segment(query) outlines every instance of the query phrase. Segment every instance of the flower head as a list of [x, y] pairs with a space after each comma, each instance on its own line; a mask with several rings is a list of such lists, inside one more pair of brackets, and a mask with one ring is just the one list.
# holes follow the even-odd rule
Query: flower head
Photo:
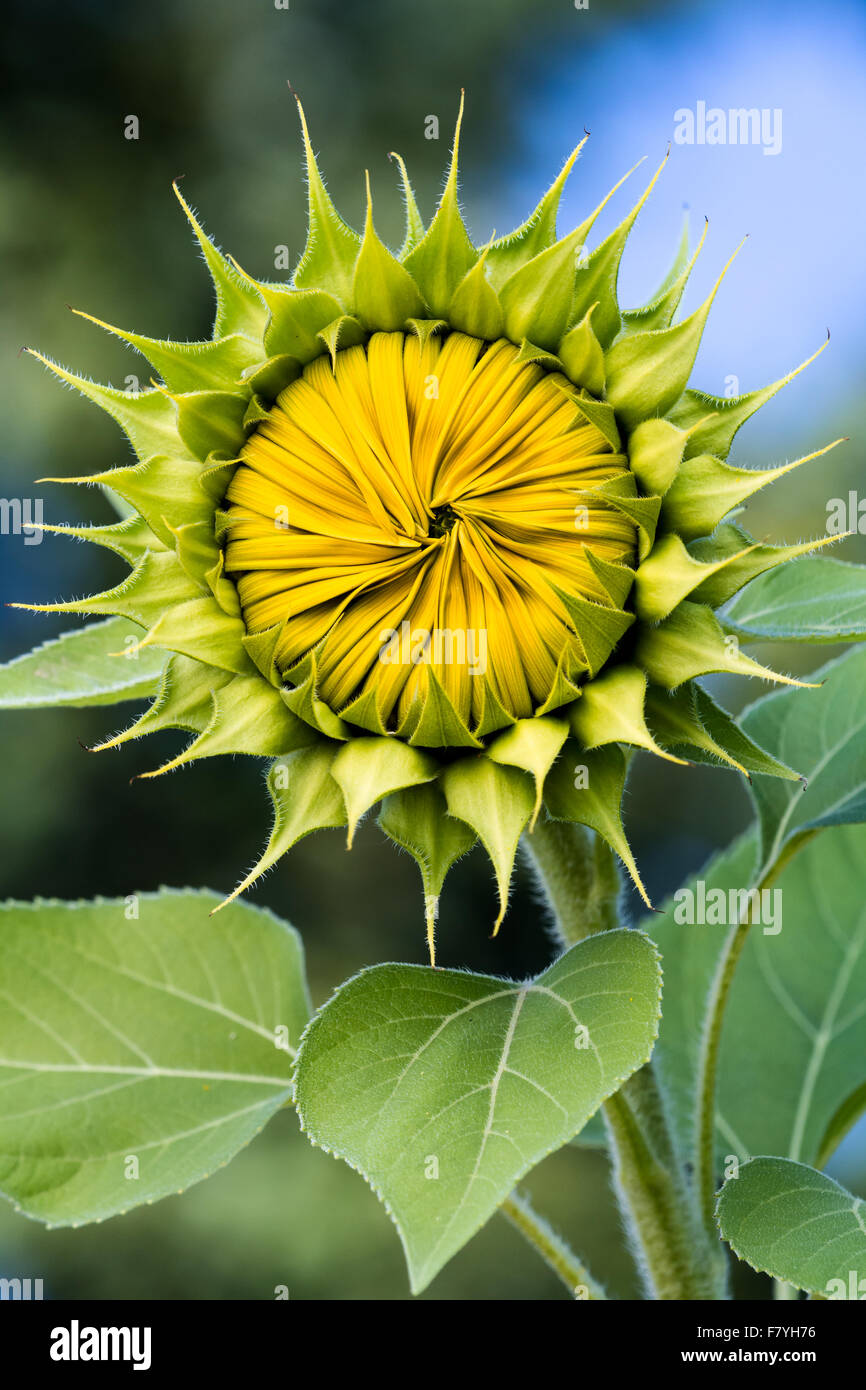
[[317, 696], [348, 722], [422, 746], [442, 746], [438, 731], [425, 717], [434, 683], [456, 717], [449, 745], [480, 747], [479, 736], [535, 714], [556, 698], [558, 670], [589, 670], [571, 599], [607, 605], [609, 596], [592, 562], [634, 564], [635, 523], [595, 493], [600, 484], [628, 481], [627, 461], [569, 398], [567, 377], [521, 359], [519, 349], [503, 337], [492, 343], [455, 331], [446, 336], [375, 332], [366, 343], [317, 359], [281, 392], [268, 416], [249, 436], [227, 492], [225, 571], [235, 579], [248, 632], [281, 626], [274, 659], [284, 680], [294, 685], [297, 668], [315, 652]]
[[697, 681], [719, 670], [785, 682], [744, 655], [714, 614], [744, 583], [817, 544], [774, 547], [754, 541], [730, 516], [757, 490], [798, 464], [757, 472], [724, 462], [737, 429], [787, 381], [725, 401], [687, 387], [712, 297], [690, 315], [673, 321], [693, 262], [685, 234], [670, 273], [648, 305], [624, 312], [617, 300], [617, 272], [626, 240], [661, 168], [621, 224], [590, 253], [585, 244], [604, 201], [577, 228], [557, 239], [557, 202], [584, 140], [529, 219], [511, 235], [475, 248], [456, 200], [460, 117], [445, 191], [429, 227], [420, 217], [404, 164], [396, 155], [408, 212], [405, 243], [396, 256], [377, 238], [369, 193], [363, 236], [341, 221], [321, 179], [302, 114], [309, 192], [308, 243], [289, 285], [252, 279], [215, 248], [178, 192], [215, 284], [217, 306], [212, 340], [183, 344], [110, 329], [148, 358], [156, 373], [152, 386], [133, 396], [77, 377], [41, 357], [59, 377], [105, 408], [126, 430], [138, 462], [94, 477], [131, 504], [135, 513], [110, 527], [61, 529], [111, 547], [131, 564], [126, 581], [92, 599], [43, 606], [46, 610], [125, 615], [142, 628], [141, 643], [168, 653], [161, 684], [147, 713], [104, 748], [167, 726], [190, 730], [193, 742], [159, 772], [200, 757], [239, 752], [274, 758], [267, 777], [276, 812], [270, 843], [239, 893], [312, 829], [356, 823], [378, 802], [384, 832], [414, 855], [422, 871], [431, 951], [436, 904], [447, 869], [479, 838], [494, 861], [503, 915], [517, 841], [539, 814], [589, 825], [609, 841], [644, 892], [622, 828], [620, 809], [629, 749], [795, 777], [747, 739]]

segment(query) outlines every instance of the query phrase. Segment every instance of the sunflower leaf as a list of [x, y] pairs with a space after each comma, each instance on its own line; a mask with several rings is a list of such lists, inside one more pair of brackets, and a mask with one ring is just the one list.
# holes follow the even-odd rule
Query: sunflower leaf
[[[866, 951], [860, 866], [866, 853], [866, 829], [860, 826], [831, 829], [809, 844], [784, 869], [763, 898], [737, 968], [723, 1026], [718, 1075], [715, 1146], [719, 1176], [733, 1157], [742, 1163], [755, 1154], [774, 1153], [810, 1163], [824, 1163], [866, 1106], [866, 1018], [860, 1004], [866, 990]], [[695, 1079], [704, 1003], [732, 924], [742, 909], [744, 896], [756, 882], [756, 835], [751, 831], [681, 887], [660, 913], [642, 924], [663, 951], [666, 987], [665, 1015], [656, 1055], [673, 1101], [674, 1118], [686, 1153], [692, 1147]], [[752, 1074], [756, 1057], [765, 1055], [767, 1037], [775, 1039], [772, 1078], [756, 1074], [754, 1084], [743, 1086], [743, 1076]]]
[[5, 904], [0, 910], [0, 988], [11, 1003], [0, 1016], [1, 1125], [0, 1190], [24, 1212], [53, 1226], [100, 1220], [184, 1189], [229, 1161], [289, 1098], [291, 1059], [309, 1014], [301, 942], [294, 930], [261, 910], [238, 904], [215, 922], [207, 916], [219, 898], [208, 891], [165, 891], [86, 903]]
[[804, 786], [756, 775], [750, 787], [760, 818], [763, 860], [767, 866], [777, 863], [799, 842], [823, 827], [866, 821], [866, 734], [863, 727], [862, 694], [866, 680], [866, 649], [854, 648], [846, 655], [822, 668], [812, 678], [823, 683], [820, 689], [773, 692], [752, 704], [741, 717], [742, 729], [770, 753], [785, 762], [796, 760], [797, 770], [803, 774]]
[[154, 649], [138, 649], [142, 630], [123, 618], [114, 618], [65, 633], [0, 667], [0, 709], [19, 709], [52, 706], [84, 706], [110, 704], [155, 695], [166, 659], [165, 653]]
[[866, 1264], [866, 1204], [831, 1178], [806, 1165], [777, 1157], [758, 1157], [742, 1167], [736, 1178], [727, 1181], [718, 1199], [716, 1211], [719, 1228], [737, 1256], [755, 1268], [824, 1299], [861, 1299], [866, 1296], [866, 1277], [861, 1276]]
[[413, 1291], [420, 1292], [492, 1215], [520, 1178], [548, 1153], [570, 1140], [600, 1105], [649, 1057], [657, 1027], [661, 983], [654, 951], [645, 936], [628, 930], [601, 934], [572, 948], [535, 980], [521, 986], [486, 976], [396, 964], [373, 966], [344, 984], [307, 1029], [298, 1060], [296, 1100], [304, 1129], [311, 1141], [333, 1152], [361, 1172], [385, 1204], [403, 1240]]
[[866, 566], [847, 563], [825, 556], [811, 556], [795, 560], [757, 578], [739, 595], [725, 612], [724, 622], [739, 632], [764, 639], [817, 642], [859, 641], [866, 639]]

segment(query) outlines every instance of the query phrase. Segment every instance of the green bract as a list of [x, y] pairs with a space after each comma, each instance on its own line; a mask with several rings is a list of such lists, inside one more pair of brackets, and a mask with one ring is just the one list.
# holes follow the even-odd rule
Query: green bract
[[[698, 679], [715, 671], [788, 681], [748, 659], [714, 613], [755, 577], [813, 549], [820, 542], [774, 547], [754, 541], [730, 515], [758, 490], [807, 460], [760, 472], [725, 462], [736, 431], [797, 372], [763, 389], [725, 400], [688, 388], [689, 376], [718, 283], [700, 309], [673, 321], [694, 260], [684, 235], [670, 272], [648, 305], [624, 312], [617, 301], [617, 274], [626, 239], [662, 168], [618, 227], [587, 255], [584, 246], [605, 199], [578, 227], [558, 239], [556, 221], [560, 193], [585, 140], [522, 227], [480, 249], [469, 238], [456, 197], [459, 124], [445, 190], [429, 227], [422, 222], [403, 162], [397, 157], [407, 209], [406, 238], [396, 256], [377, 238], [370, 203], [362, 236], [343, 223], [325, 190], [302, 117], [309, 195], [308, 245], [289, 284], [253, 280], [216, 248], [178, 192], [215, 285], [216, 312], [212, 339], [193, 343], [161, 341], [110, 328], [151, 362], [158, 379], [136, 395], [93, 383], [35, 354], [60, 378], [106, 410], [124, 429], [138, 459], [127, 466], [72, 482], [103, 483], [135, 511], [109, 527], [48, 527], [107, 546], [128, 561], [131, 574], [117, 587], [81, 601], [39, 605], [44, 611], [116, 616], [138, 626], [138, 650], [168, 654], [148, 712], [103, 748], [164, 728], [181, 728], [195, 735], [185, 751], [159, 771], [225, 752], [273, 758], [267, 779], [276, 814], [269, 845], [239, 893], [306, 834], [323, 827], [354, 826], [379, 801], [384, 833], [413, 855], [421, 868], [431, 941], [438, 896], [450, 865], [480, 839], [494, 863], [503, 915], [518, 840], [539, 814], [592, 827], [614, 847], [643, 891], [623, 830], [620, 808], [629, 748], [796, 779], [797, 773], [763, 752], [706, 693]], [[513, 718], [490, 690], [481, 720], [469, 726], [434, 679], [409, 737], [383, 725], [373, 700], [333, 709], [319, 695], [315, 647], [287, 680], [274, 659], [283, 624], [248, 633], [235, 584], [225, 571], [226, 495], [246, 439], [268, 416], [276, 397], [316, 359], [367, 343], [375, 332], [447, 336], [453, 330], [488, 343], [505, 338], [519, 348], [520, 360], [556, 374], [579, 413], [628, 464], [624, 472], [586, 492], [592, 502], [629, 520], [637, 539], [634, 565], [609, 563], [585, 549], [604, 601], [562, 593], [581, 653], [579, 662], [560, 661], [551, 693], [530, 718]], [[117, 676], [122, 654], [111, 658], [86, 630], [64, 638], [64, 657], [74, 665], [76, 643], [88, 676], [59, 702], [101, 703], [142, 693], [142, 683]]]

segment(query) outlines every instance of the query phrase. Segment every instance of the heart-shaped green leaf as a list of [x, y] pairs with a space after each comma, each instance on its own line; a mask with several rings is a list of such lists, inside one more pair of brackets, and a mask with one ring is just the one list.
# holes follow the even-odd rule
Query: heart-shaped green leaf
[[597, 935], [571, 948], [537, 979], [522, 985], [491, 977], [398, 964], [377, 965], [344, 984], [305, 1032], [297, 1064], [296, 1100], [304, 1129], [313, 1142], [337, 1154], [362, 1173], [387, 1206], [403, 1241], [413, 1290], [419, 1292], [488, 1219], [516, 1184], [540, 1159], [572, 1138], [600, 1105], [649, 1057], [658, 1026], [660, 978], [655, 950], [643, 934], [621, 930]]
[[264, 911], [235, 903], [213, 920], [207, 915], [220, 899], [210, 892], [163, 892], [88, 903], [6, 904], [0, 916], [0, 1191], [28, 1214], [52, 1225], [75, 1225], [104, 1218], [183, 1189], [223, 1165], [256, 1134], [290, 1094], [291, 1058], [309, 1014], [300, 941], [294, 931]]
[[866, 1204], [825, 1174], [803, 1164], [775, 1157], [759, 1157], [741, 1167], [738, 1176], [727, 1181], [717, 1201], [717, 1218], [721, 1232], [739, 1258], [756, 1268], [796, 1287], [829, 1299], [866, 1299]]

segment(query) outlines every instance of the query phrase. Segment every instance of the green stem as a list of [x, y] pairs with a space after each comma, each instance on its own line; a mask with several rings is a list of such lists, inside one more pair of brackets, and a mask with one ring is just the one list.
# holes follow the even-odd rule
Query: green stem
[[[697, 1071], [696, 1149], [699, 1202], [704, 1225], [708, 1232], [715, 1232], [715, 1124], [717, 1077], [723, 1021], [737, 965], [747, 940], [752, 918], [755, 899], [750, 897], [748, 909], [729, 933], [717, 966], [706, 1004]], [[796, 836], [780, 853], [775, 850], [767, 859], [756, 876], [756, 890], [758, 894], [770, 886], [794, 856], [815, 835], [813, 830]]]
[[618, 902], [621, 886], [615, 862], [605, 842], [584, 826], [539, 819], [531, 835], [523, 837], [522, 843], [531, 866], [535, 869], [563, 946], [568, 947], [598, 931], [614, 929], [619, 925]]
[[[724, 1296], [723, 1259], [717, 1237], [710, 1241], [703, 1230], [694, 1196], [683, 1172], [655, 1068], [648, 1062], [603, 1106], [613, 1162], [616, 1188], [650, 1298], [669, 1300], [715, 1299]], [[581, 826], [539, 820], [531, 836], [523, 839], [554, 915], [561, 938], [566, 946], [618, 925], [616, 905], [620, 885], [614, 856], [602, 839]]]
[[606, 1300], [605, 1290], [593, 1279], [586, 1268], [549, 1224], [534, 1211], [528, 1200], [515, 1192], [501, 1204], [500, 1210], [536, 1250], [544, 1261], [561, 1280], [575, 1298], [590, 1300]]
[[698, 1061], [696, 1130], [699, 1203], [705, 1228], [713, 1231], [715, 1224], [715, 1124], [717, 1073], [723, 1020], [737, 964], [747, 939], [751, 918], [751, 910], [744, 920], [736, 924], [729, 933], [712, 982], [704, 1014], [704, 1024]]
[[726, 1261], [717, 1238], [709, 1242], [702, 1228], [694, 1198], [675, 1149], [659, 1083], [653, 1064], [649, 1062], [630, 1078], [602, 1107], [613, 1163], [615, 1186], [649, 1296], [656, 1300], [715, 1300], [725, 1296]]

